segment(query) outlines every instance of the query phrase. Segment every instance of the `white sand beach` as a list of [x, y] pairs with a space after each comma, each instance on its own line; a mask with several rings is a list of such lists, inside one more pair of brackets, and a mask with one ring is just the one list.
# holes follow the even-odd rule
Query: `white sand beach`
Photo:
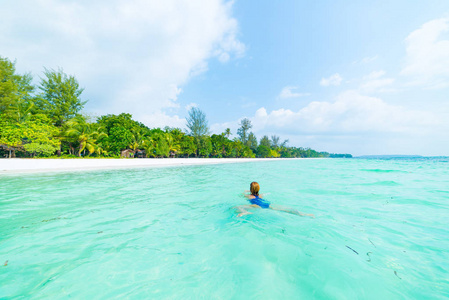
[[273, 161], [282, 159], [285, 160], [285, 158], [200, 158], [171, 158], [157, 159], [153, 158], [131, 159], [30, 159], [15, 158], [11, 159], [0, 159], [0, 174], [13, 173], [47, 172], [60, 171], [90, 170], [103, 169], [117, 169], [155, 167], [182, 166], [191, 165], [219, 164], [230, 163], [239, 163], [261, 161]]

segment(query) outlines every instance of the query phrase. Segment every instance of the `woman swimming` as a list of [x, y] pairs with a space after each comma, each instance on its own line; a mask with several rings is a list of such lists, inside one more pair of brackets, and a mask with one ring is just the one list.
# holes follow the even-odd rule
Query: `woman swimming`
[[249, 205], [243, 205], [236, 207], [239, 212], [238, 217], [252, 213], [247, 211], [247, 209], [254, 208], [264, 208], [276, 210], [285, 212], [302, 216], [309, 216], [314, 217], [314, 214], [304, 214], [292, 208], [279, 206], [274, 206], [267, 201], [263, 199], [263, 195], [259, 195], [260, 187], [257, 182], [252, 182], [250, 185], [250, 191], [244, 191], [246, 192], [250, 192], [250, 194], [244, 194], [248, 199], [251, 204]]

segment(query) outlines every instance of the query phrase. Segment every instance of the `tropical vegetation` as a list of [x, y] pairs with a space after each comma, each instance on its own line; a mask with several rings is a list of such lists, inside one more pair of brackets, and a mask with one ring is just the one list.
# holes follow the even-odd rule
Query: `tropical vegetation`
[[93, 120], [81, 112], [86, 102], [81, 99], [83, 91], [75, 77], [65, 74], [62, 69], [54, 70], [45, 69], [37, 89], [32, 83], [32, 76], [28, 74], [17, 74], [15, 64], [6, 58], [0, 57], [0, 157], [51, 157], [55, 156], [72, 157], [147, 157], [152, 158], [175, 157], [214, 157], [218, 158], [233, 157], [327, 157], [331, 156], [350, 157], [346, 154], [330, 154], [326, 152], [318, 152], [309, 148], [287, 147], [288, 140], [281, 142], [278, 136], [264, 136], [259, 140], [251, 130], [252, 126], [250, 119], [241, 120], [236, 138], [230, 139], [231, 132], [229, 128], [219, 134], [211, 134], [205, 113], [194, 106], [189, 112], [185, 129], [167, 127], [163, 128], [151, 128], [133, 119], [131, 114], [124, 113], [117, 115], [110, 114], [101, 116]]

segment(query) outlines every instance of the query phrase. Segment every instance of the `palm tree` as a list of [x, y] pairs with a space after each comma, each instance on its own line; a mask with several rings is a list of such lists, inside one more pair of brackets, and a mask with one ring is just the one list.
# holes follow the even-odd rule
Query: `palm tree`
[[11, 112], [15, 115], [15, 119], [18, 123], [22, 123], [29, 120], [32, 114], [31, 111], [34, 107], [34, 103], [31, 101], [25, 101], [21, 99], [20, 101], [15, 102], [11, 108]]
[[139, 147], [142, 147], [144, 142], [142, 135], [141, 136], [140, 132], [133, 132], [132, 139], [131, 144], [130, 142], [129, 148], [133, 150], [133, 155], [135, 158], [135, 155]]
[[[71, 119], [65, 123], [62, 127], [59, 138], [63, 142], [67, 142], [69, 147], [69, 153], [70, 155], [75, 154], [75, 149], [74, 144], [78, 143], [77, 142], [77, 136], [73, 133], [78, 130], [75, 128], [78, 127], [80, 123], [85, 123], [84, 117], [83, 119], [81, 115]], [[62, 142], [61, 144], [61, 151], [62, 149]]]
[[229, 138], [230, 134], [231, 136], [231, 132], [230, 128], [226, 128], [225, 132], [224, 133], [227, 138]]
[[102, 133], [102, 128], [97, 126], [94, 124], [87, 123], [82, 116], [78, 116], [68, 121], [67, 124], [68, 126], [65, 135], [69, 140], [79, 142], [78, 152], [78, 156], [81, 157], [82, 152], [87, 149], [89, 153], [88, 156], [89, 156], [96, 151], [101, 152], [97, 150], [98, 145], [96, 145], [96, 142], [99, 138], [108, 136], [103, 131]]
[[145, 141], [144, 145], [146, 152], [146, 156], [149, 157], [167, 157], [169, 154], [170, 149], [167, 141], [166, 134], [163, 132], [156, 132], [146, 141]]
[[106, 155], [108, 155], [108, 151], [104, 150], [101, 146], [97, 145], [96, 144], [95, 152], [97, 156]]
[[169, 149], [170, 153], [172, 153], [176, 154], [176, 152], [180, 150], [180, 146], [174, 138], [172, 134], [168, 133], [166, 133], [165, 136]]
[[147, 137], [142, 143], [142, 147], [144, 148], [146, 153], [146, 157], [149, 158], [154, 156], [155, 145], [155, 141], [151, 137]]

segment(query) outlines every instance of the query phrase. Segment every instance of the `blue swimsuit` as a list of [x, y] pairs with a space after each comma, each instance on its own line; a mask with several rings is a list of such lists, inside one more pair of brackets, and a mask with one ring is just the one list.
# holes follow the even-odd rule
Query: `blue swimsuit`
[[264, 200], [264, 199], [259, 198], [259, 196], [257, 195], [252, 195], [256, 198], [252, 199], [249, 199], [249, 202], [252, 204], [260, 206], [262, 208], [269, 208], [270, 204], [269, 202]]

